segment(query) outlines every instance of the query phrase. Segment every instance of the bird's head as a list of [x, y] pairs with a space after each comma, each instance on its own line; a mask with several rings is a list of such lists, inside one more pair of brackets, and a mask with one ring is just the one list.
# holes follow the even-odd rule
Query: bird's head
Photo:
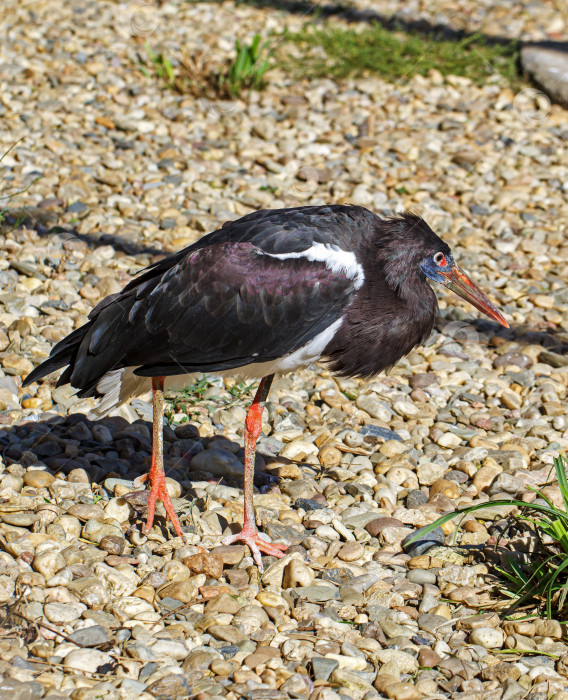
[[507, 322], [497, 307], [487, 296], [466, 274], [454, 261], [452, 253], [447, 245], [442, 244], [438, 249], [427, 254], [420, 264], [420, 268], [426, 277], [443, 285], [461, 297], [487, 316], [505, 327], [509, 327]]
[[507, 322], [497, 307], [478, 286], [466, 274], [455, 262], [450, 247], [436, 235], [421, 217], [410, 213], [404, 213], [398, 216], [381, 222], [382, 235], [378, 239], [379, 256], [382, 260], [386, 278], [390, 286], [402, 293], [405, 280], [412, 276], [417, 267], [425, 277], [446, 287], [461, 297], [487, 316], [507, 328]]

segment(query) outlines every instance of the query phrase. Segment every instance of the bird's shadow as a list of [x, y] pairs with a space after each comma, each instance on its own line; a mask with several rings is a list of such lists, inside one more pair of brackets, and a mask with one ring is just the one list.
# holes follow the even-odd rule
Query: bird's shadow
[[0, 233], [15, 232], [23, 228], [36, 232], [41, 239], [50, 238], [73, 239], [83, 244], [86, 251], [95, 249], [102, 246], [112, 246], [115, 250], [131, 256], [144, 255], [156, 258], [166, 256], [174, 252], [165, 248], [135, 241], [119, 235], [101, 232], [86, 234], [79, 233], [72, 223], [61, 223], [61, 211], [40, 207], [26, 207], [18, 209], [10, 209], [3, 214], [2, 224], [0, 228]]
[[[455, 317], [450, 313], [436, 317], [434, 329], [441, 334], [448, 335], [451, 343], [462, 344], [477, 342], [488, 347], [497, 347], [501, 344], [507, 342], [517, 343], [521, 352], [523, 346], [534, 345], [540, 345], [545, 349], [558, 354], [568, 353], [568, 331], [553, 325], [548, 326], [544, 323], [540, 324], [515, 324], [505, 328], [490, 320], [483, 318], [469, 318], [465, 320]], [[452, 354], [451, 350], [448, 354]]]
[[[77, 497], [76, 502], [91, 504], [100, 500], [102, 506], [113, 496], [113, 485], [105, 482], [112, 478], [125, 480], [125, 485], [148, 471], [150, 463], [152, 425], [141, 418], [131, 423], [119, 416], [93, 421], [83, 414], [60, 415], [8, 424], [9, 412], [0, 412], [0, 455], [7, 472], [21, 478], [28, 467], [36, 467], [47, 471], [50, 475], [64, 479], [87, 481], [91, 484], [93, 494]], [[204, 481], [204, 475], [189, 471], [190, 455], [173, 453], [172, 447], [182, 441], [165, 425], [164, 458], [166, 474], [182, 484], [184, 503], [179, 503], [179, 510], [189, 512], [195, 504], [202, 513], [208, 503], [192, 485], [192, 480]], [[259, 451], [254, 483], [263, 493], [281, 480], [262, 466], [264, 462], [268, 467], [274, 456]], [[140, 517], [145, 516], [150, 491], [143, 485], [140, 491], [131, 491], [125, 498]], [[210, 484], [243, 487], [243, 476], [233, 474], [232, 476], [208, 478]], [[29, 496], [38, 495], [38, 488], [27, 484], [24, 489]], [[185, 440], [184, 450], [188, 448], [189, 440]], [[108, 440], [110, 430], [113, 440]]]

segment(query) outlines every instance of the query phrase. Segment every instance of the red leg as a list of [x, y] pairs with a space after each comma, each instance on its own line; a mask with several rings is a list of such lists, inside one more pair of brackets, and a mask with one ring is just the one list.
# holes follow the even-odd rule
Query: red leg
[[152, 459], [149, 473], [137, 478], [134, 483], [136, 489], [149, 479], [151, 487], [148, 504], [148, 512], [145, 532], [149, 532], [153, 524], [156, 500], [163, 501], [167, 516], [171, 521], [178, 536], [185, 539], [171, 500], [167, 490], [163, 465], [163, 419], [164, 409], [163, 405], [164, 385], [164, 377], [156, 377], [152, 379], [153, 401], [153, 432]]
[[255, 451], [256, 442], [261, 432], [262, 424], [262, 414], [264, 406], [274, 375], [269, 375], [261, 380], [256, 394], [247, 414], [245, 423], [244, 444], [245, 449], [244, 472], [244, 521], [242, 530], [238, 534], [227, 537], [223, 540], [223, 544], [227, 545], [240, 541], [248, 545], [261, 573], [263, 570], [261, 552], [278, 557], [284, 556], [283, 552], [287, 547], [281, 544], [271, 544], [260, 538], [256, 525], [253, 500], [253, 490]]

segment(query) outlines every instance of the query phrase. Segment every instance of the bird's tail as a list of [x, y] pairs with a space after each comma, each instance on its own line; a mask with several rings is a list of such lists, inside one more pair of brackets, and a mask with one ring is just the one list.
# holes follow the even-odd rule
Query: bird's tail
[[75, 330], [54, 346], [48, 359], [35, 368], [23, 381], [23, 386], [26, 386], [51, 373], [67, 365], [67, 369], [63, 373], [57, 382], [57, 386], [67, 383], [69, 380], [74, 359], [81, 343], [92, 323], [88, 323], [83, 326]]
[[[131, 368], [122, 368], [109, 371], [88, 385], [79, 389], [76, 393], [78, 397], [92, 396], [100, 399], [99, 404], [89, 412], [88, 417], [93, 420], [101, 418], [133, 397], [145, 392], [151, 388], [151, 378], [135, 376]], [[67, 367], [58, 380], [57, 386], [69, 383], [78, 349], [92, 323], [88, 323], [76, 330], [57, 344], [51, 351], [50, 357], [32, 371], [23, 382], [23, 386], [28, 385], [49, 374], [67, 365]]]

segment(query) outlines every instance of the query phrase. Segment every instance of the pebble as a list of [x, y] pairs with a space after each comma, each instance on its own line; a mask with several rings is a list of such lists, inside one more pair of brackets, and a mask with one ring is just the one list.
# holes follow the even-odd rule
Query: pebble
[[161, 598], [169, 597], [187, 604], [193, 601], [197, 596], [198, 587], [194, 581], [181, 581], [174, 581], [160, 589], [159, 594]]
[[333, 671], [338, 668], [339, 664], [338, 660], [334, 658], [318, 657], [316, 656], [311, 659], [311, 664], [315, 679], [321, 681], [327, 681]]
[[439, 527], [425, 534], [424, 528], [420, 528], [410, 535], [406, 536], [402, 543], [402, 547], [407, 554], [412, 557], [418, 556], [426, 553], [434, 547], [444, 543], [445, 539], [445, 535], [442, 529]]
[[51, 578], [56, 573], [66, 566], [66, 562], [64, 557], [59, 551], [53, 550], [49, 550], [36, 554], [33, 560], [33, 566], [34, 570], [43, 575], [47, 579]]
[[282, 582], [283, 589], [299, 587], [309, 587], [314, 581], [315, 578], [313, 570], [303, 562], [293, 558], [286, 566], [283, 573]]
[[207, 577], [217, 579], [221, 577], [223, 569], [223, 558], [217, 554], [198, 553], [183, 559], [183, 563], [187, 566], [190, 571], [195, 574], [205, 574]]
[[105, 627], [101, 625], [94, 625], [74, 631], [69, 635], [69, 639], [83, 647], [94, 647], [100, 645], [106, 644], [111, 641], [108, 633]]
[[473, 644], [478, 644], [483, 647], [488, 649], [501, 648], [503, 645], [505, 638], [504, 632], [500, 629], [491, 627], [478, 627], [469, 633], [469, 641]]
[[23, 481], [25, 485], [34, 488], [42, 488], [49, 487], [53, 483], [55, 479], [49, 472], [41, 470], [35, 469], [34, 470], [27, 472], [23, 475]]
[[436, 573], [433, 571], [421, 569], [413, 569], [408, 571], [406, 577], [410, 582], [422, 585], [426, 583], [429, 584], [435, 584], [437, 579]]
[[146, 692], [152, 696], [164, 700], [167, 698], [187, 696], [191, 694], [191, 687], [189, 682], [183, 675], [173, 674], [168, 674], [157, 680], [146, 687]]
[[393, 668], [399, 673], [414, 673], [418, 668], [418, 660], [412, 655], [400, 650], [390, 649], [383, 649], [378, 651], [375, 656], [380, 663], [385, 665], [389, 664], [389, 668]]
[[303, 597], [310, 602], [315, 603], [322, 603], [331, 600], [335, 600], [339, 598], [339, 590], [331, 586], [311, 585], [303, 588], [301, 592]]
[[77, 649], [66, 655], [64, 661], [64, 666], [68, 669], [90, 673], [96, 673], [98, 669], [112, 663], [112, 658], [110, 654], [93, 649]]
[[399, 520], [395, 518], [383, 517], [381, 518], [373, 519], [365, 525], [365, 530], [373, 537], [377, 537], [384, 529], [389, 528], [393, 528], [402, 527], [403, 523]]

